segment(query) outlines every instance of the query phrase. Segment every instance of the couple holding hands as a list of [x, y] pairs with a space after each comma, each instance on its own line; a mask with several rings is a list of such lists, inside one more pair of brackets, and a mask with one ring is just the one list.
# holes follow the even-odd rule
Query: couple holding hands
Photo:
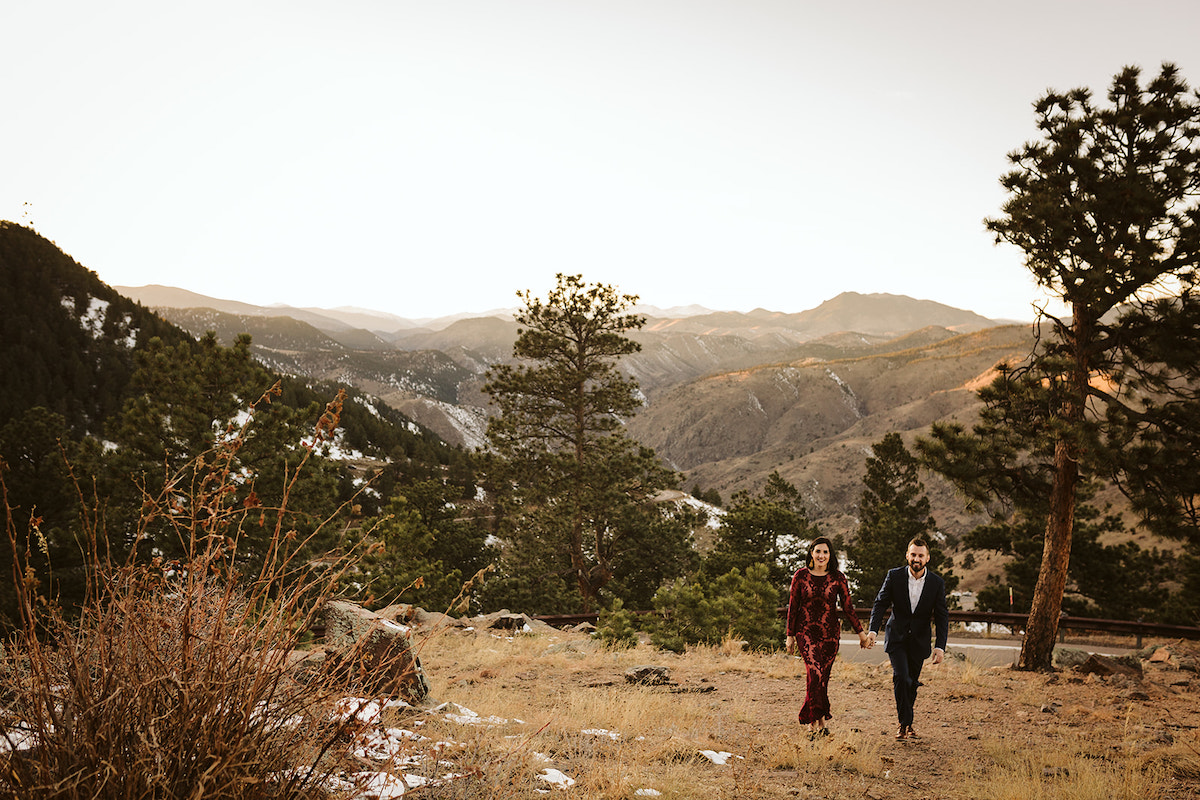
[[[909, 542], [905, 557], [906, 565], [889, 571], [874, 600], [867, 631], [858, 620], [845, 575], [839, 571], [831, 540], [819, 536], [809, 545], [807, 565], [798, 569], [791, 580], [786, 629], [787, 653], [801, 655], [807, 667], [806, 700], [799, 713], [799, 722], [810, 725], [810, 738], [830, 735], [826, 723], [831, 717], [827, 686], [840, 641], [839, 606], [859, 636], [861, 648], [873, 648], [885, 613], [890, 609], [891, 615], [886, 624], [885, 649], [891, 663], [898, 723], [896, 740], [920, 739], [913, 728], [913, 709], [923, 662], [932, 655], [932, 664], [941, 664], [946, 650], [949, 618], [943, 579], [928, 570], [929, 544], [918, 537]], [[931, 649], [931, 624], [935, 630], [936, 646]]]

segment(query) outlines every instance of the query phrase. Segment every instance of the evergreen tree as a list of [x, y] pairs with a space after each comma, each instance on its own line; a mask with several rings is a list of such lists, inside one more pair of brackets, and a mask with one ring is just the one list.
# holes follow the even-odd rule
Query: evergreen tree
[[844, 570], [858, 597], [870, 600], [883, 582], [889, 569], [903, 565], [908, 543], [914, 538], [921, 537], [929, 544], [931, 568], [944, 578], [948, 592], [958, 584], [958, 578], [945, 566], [935, 522], [930, 512], [930, 504], [919, 479], [917, 459], [907, 449], [898, 433], [890, 432], [872, 446], [872, 454], [867, 458], [863, 492], [859, 505], [860, 524], [852, 542], [846, 545], [847, 563]]
[[626, 437], [622, 422], [637, 411], [640, 404], [636, 382], [617, 372], [618, 359], [641, 348], [624, 333], [643, 326], [645, 318], [628, 312], [637, 297], [619, 294], [609, 285], [584, 283], [581, 276], [560, 276], [545, 302], [526, 291], [518, 293], [525, 306], [515, 317], [521, 327], [512, 352], [519, 363], [493, 366], [484, 389], [498, 408], [488, 427], [490, 477], [500, 513], [509, 579], [549, 593], [537, 601], [540, 607], [565, 601], [555, 579], [573, 582], [583, 609], [596, 608], [600, 591], [614, 580], [624, 554], [636, 552], [655, 528], [652, 522], [660, 512], [651, 502], [661, 489], [674, 487], [677, 477], [661, 465], [653, 452]]
[[803, 564], [808, 542], [820, 534], [810, 522], [798, 488], [784, 480], [776, 470], [770, 474], [760, 494], [756, 496], [744, 491], [736, 492], [720, 521], [715, 544], [704, 560], [703, 577], [710, 580], [736, 569], [745, 574], [755, 564], [765, 564], [769, 580], [785, 594], [792, 575]]
[[[1171, 559], [1157, 550], [1144, 550], [1131, 540], [1107, 545], [1102, 543], [1101, 537], [1125, 531], [1121, 519], [1115, 514], [1103, 514], [1087, 502], [1093, 490], [1085, 486], [1076, 507], [1071, 560], [1063, 603], [1063, 613], [1074, 616], [1090, 616], [1125, 620], [1170, 621], [1165, 612], [1173, 596], [1163, 589], [1169, 578]], [[1011, 518], [997, 518], [968, 532], [963, 543], [973, 548], [991, 550], [1010, 558], [1003, 568], [1003, 582], [992, 580], [976, 596], [976, 607], [981, 610], [1029, 613], [1036, 584], [1043, 548], [1046, 510], [1044, 503], [1037, 507], [1021, 511]]]
[[366, 579], [375, 605], [404, 602], [437, 611], [465, 611], [471, 596], [462, 597], [463, 603], [451, 609], [451, 604], [459, 595], [464, 582], [489, 565], [493, 557], [486, 530], [470, 521], [457, 519], [454, 501], [455, 487], [438, 480], [425, 480], [404, 488], [405, 494], [392, 497], [383, 516], [363, 522], [362, 529], [383, 545], [364, 559], [361, 575], [353, 576], [353, 580]]
[[709, 581], [686, 581], [681, 579], [661, 588], [654, 596], [654, 608], [658, 613], [650, 636], [658, 647], [676, 652], [683, 652], [690, 644], [717, 644], [727, 638], [742, 639], [753, 649], [766, 650], [775, 648], [783, 637], [784, 621], [778, 613], [779, 601], [778, 584], [770, 578], [768, 566], [759, 562], [743, 571], [735, 568]]
[[[1200, 483], [1193, 466], [1200, 449], [1200, 395], [1200, 303], [1194, 295], [1200, 245], [1200, 106], [1173, 65], [1167, 64], [1143, 89], [1140, 70], [1129, 66], [1114, 77], [1108, 93], [1109, 107], [1097, 107], [1088, 89], [1048, 93], [1034, 105], [1040, 137], [1009, 155], [1014, 168], [1000, 181], [1009, 194], [1002, 217], [985, 222], [998, 241], [1017, 245], [1038, 284], [1060, 298], [1070, 313], [1061, 319], [1043, 312], [1042, 335], [1029, 361], [1000, 376], [987, 402], [1012, 407], [1007, 416], [1026, 431], [1020, 412], [1032, 412], [1041, 438], [1003, 437], [970, 439], [961, 431], [935, 444], [936, 456], [955, 469], [971, 469], [963, 452], [944, 459], [946, 443], [966, 443], [966, 452], [978, 454], [994, 442], [1007, 450], [1001, 459], [984, 459], [1038, 477], [1048, 499], [1042, 557], [1019, 664], [1022, 669], [1049, 669], [1067, 582], [1078, 488], [1091, 477], [1112, 476], [1153, 526], [1197, 543], [1200, 538], [1194, 502]], [[1016, 481], [1012, 486], [1023, 491], [1036, 483]], [[1029, 402], [1035, 396], [1045, 402], [1040, 408]]]
[[[137, 355], [133, 380], [134, 394], [110, 426], [110, 437], [119, 447], [107, 456], [96, 485], [107, 503], [106, 522], [109, 543], [117, 555], [136, 545], [169, 559], [183, 556], [191, 544], [177, 534], [185, 516], [204, 528], [204, 520], [234, 502], [261, 505], [265, 510], [278, 508], [301, 460], [310, 459], [296, 486], [291, 486], [284, 530], [292, 529], [301, 540], [314, 532], [351, 492], [334, 466], [321, 457], [321, 451], [335, 437], [341, 399], [334, 410], [313, 405], [301, 410], [271, 401], [279, 390], [272, 377], [249, 357], [250, 337], [242, 335], [232, 348], [221, 347], [210, 332], [195, 346], [185, 342], [173, 346], [156, 339]], [[239, 553], [249, 573], [260, 564], [276, 520], [264, 514], [257, 525], [248, 525], [240, 532]], [[238, 498], [209, 496], [204, 484], [218, 450], [229, 455], [228, 469], [242, 474]], [[146, 518], [141, 514], [144, 498], [158, 496], [165, 491], [175, 492], [183, 503], [174, 519]], [[318, 551], [329, 542], [313, 541], [310, 546]]]
[[[42, 407], [33, 407], [0, 427], [0, 478], [3, 482], [0, 511], [12, 514], [16, 550], [23, 553], [22, 561], [32, 568], [45, 596], [54, 597], [67, 607], [82, 599], [83, 581], [75, 579], [83, 565], [83, 554], [76, 539], [79, 508], [78, 497], [72, 483], [69, 463], [79, 451], [79, 445], [70, 440], [65, 417]], [[15, 588], [13, 581], [13, 545], [6, 541], [0, 545], [0, 631], [9, 631], [18, 625]], [[32, 533], [35, 541], [26, 541], [25, 533]]]

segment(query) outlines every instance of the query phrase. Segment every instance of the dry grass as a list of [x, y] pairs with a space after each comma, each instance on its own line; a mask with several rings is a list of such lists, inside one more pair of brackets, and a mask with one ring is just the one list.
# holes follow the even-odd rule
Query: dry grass
[[1167, 765], [1157, 760], [1141, 760], [1078, 750], [1070, 747], [1033, 749], [990, 741], [984, 744], [980, 767], [964, 776], [970, 796], [986, 800], [1007, 800], [1049, 798], [1068, 800], [1153, 800], [1163, 797], [1163, 786]]
[[[592, 645], [581, 634], [559, 633], [509, 636], [498, 632], [449, 630], [432, 636], [423, 657], [435, 696], [498, 718], [493, 726], [464, 727], [432, 716], [422, 730], [427, 735], [463, 743], [465, 750], [452, 769], [466, 776], [422, 791], [419, 796], [439, 798], [518, 798], [539, 796], [548, 786], [536, 776], [551, 767], [573, 778], [568, 797], [615, 800], [651, 790], [666, 798], [908, 798], [1188, 798], [1200, 769], [1194, 731], [1170, 745], [1154, 746], [1147, 732], [1163, 728], [1152, 705], [1102, 700], [1114, 693], [1104, 682], [1056, 678], [953, 661], [930, 671], [920, 718], [925, 738], [921, 744], [898, 745], [891, 739], [890, 672], [885, 667], [838, 662], [831, 687], [835, 717], [830, 738], [811, 741], [794, 716], [804, 696], [800, 662], [775, 654], [745, 653], [734, 647], [694, 648], [679, 656], [644, 646], [615, 652]], [[629, 667], [644, 664], [667, 666], [676, 686], [652, 687], [627, 684], [622, 676]], [[724, 764], [715, 763], [701, 751], [730, 754]]]
[[[737, 728], [754, 724], [752, 710], [731, 707], [704, 689], [703, 679], [669, 687], [630, 686], [621, 678], [627, 668], [649, 662], [669, 665], [675, 675], [712, 675], [728, 679], [751, 674], [768, 680], [795, 681], [802, 673], [794, 660], [746, 653], [730, 648], [694, 648], [681, 657], [644, 648], [620, 651], [597, 649], [582, 653], [554, 649], [556, 637], [531, 636], [502, 637], [480, 632], [476, 635], [446, 634], [431, 644], [427, 658], [430, 668], [435, 694], [485, 714], [511, 720], [508, 724], [473, 731], [467, 749], [490, 755], [491, 763], [477, 757], [472, 765], [489, 774], [498, 767], [511, 778], [503, 789], [488, 780], [487, 792], [471, 793], [462, 786], [431, 790], [434, 797], [522, 797], [539, 786], [511, 779], [512, 772], [539, 771], [551, 765], [576, 779], [570, 796], [589, 798], [627, 798], [642, 790], [653, 790], [668, 798], [756, 797], [787, 781], [793, 774], [833, 770], [852, 775], [876, 775], [884, 771], [877, 744], [856, 733], [813, 744], [797, 729], [786, 735], [747, 743]], [[439, 722], [427, 724], [426, 734], [456, 736], [455, 725]], [[717, 765], [704, 751], [729, 759]]]

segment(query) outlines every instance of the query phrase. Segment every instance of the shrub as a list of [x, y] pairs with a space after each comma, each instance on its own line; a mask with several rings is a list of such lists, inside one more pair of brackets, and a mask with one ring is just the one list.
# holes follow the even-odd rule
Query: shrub
[[[325, 796], [331, 780], [343, 773], [347, 721], [330, 716], [334, 701], [347, 694], [345, 685], [320, 669], [300, 680], [290, 666], [291, 657], [339, 576], [355, 565], [353, 554], [318, 565], [298, 558], [306, 543], [282, 527], [287, 496], [278, 510], [233, 501], [233, 484], [253, 477], [227, 468], [246, 434], [244, 430], [188, 466], [202, 476], [188, 488], [170, 481], [159, 496], [144, 498], [142, 523], [167, 520], [179, 536], [186, 556], [175, 563], [137, 552], [118, 565], [107, 562], [100, 501], [83, 504], [88, 573], [85, 601], [78, 617], [68, 618], [28, 575], [30, 543], [38, 540], [37, 519], [33, 520], [23, 548], [5, 491], [6, 531], [13, 554], [19, 625], [0, 675], [0, 692], [5, 698], [0, 737], [9, 746], [0, 755], [0, 798], [282, 798]], [[268, 559], [257, 574], [239, 575], [239, 545], [246, 522], [272, 518], [276, 521]], [[341, 399], [330, 404], [315, 437], [333, 433]]]
[[634, 615], [624, 609], [621, 599], [615, 599], [610, 610], [601, 613], [597, 630], [593, 635], [608, 647], [616, 649], [626, 649], [636, 647], [638, 642], [636, 621]]
[[727, 638], [741, 638], [753, 649], [767, 649], [777, 647], [782, 638], [783, 624], [777, 613], [779, 591], [769, 579], [769, 568], [763, 563], [748, 566], [744, 575], [735, 568], [707, 583], [678, 581], [656, 593], [653, 604], [659, 615], [651, 633], [652, 641], [661, 648], [678, 652], [693, 644], [715, 644]]

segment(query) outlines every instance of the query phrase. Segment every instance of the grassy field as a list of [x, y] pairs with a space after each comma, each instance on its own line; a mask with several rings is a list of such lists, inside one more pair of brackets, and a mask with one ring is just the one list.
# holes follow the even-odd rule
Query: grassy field
[[[916, 723], [921, 742], [895, 743], [889, 667], [838, 663], [832, 679], [833, 736], [813, 743], [795, 719], [804, 691], [802, 662], [781, 654], [747, 654], [734, 644], [673, 655], [642, 646], [628, 650], [605, 650], [578, 633], [520, 634], [452, 628], [426, 638], [421, 655], [437, 700], [480, 715], [465, 724], [461, 714], [399, 712], [394, 724], [411, 726], [440, 749], [440, 765], [415, 796], [443, 798], [515, 798], [540, 796], [548, 790], [578, 798], [835, 798], [839, 797], [896, 798], [1179, 798], [1200, 796], [1200, 701], [1195, 674], [1178, 666], [1195, 653], [1187, 643], [1174, 643], [1174, 664], [1148, 665], [1144, 680], [1110, 679], [1072, 673], [1034, 674], [1003, 668], [982, 669], [961, 658], [925, 670]], [[626, 683], [625, 670], [645, 663], [669, 669], [670, 685], [645, 686]]]

